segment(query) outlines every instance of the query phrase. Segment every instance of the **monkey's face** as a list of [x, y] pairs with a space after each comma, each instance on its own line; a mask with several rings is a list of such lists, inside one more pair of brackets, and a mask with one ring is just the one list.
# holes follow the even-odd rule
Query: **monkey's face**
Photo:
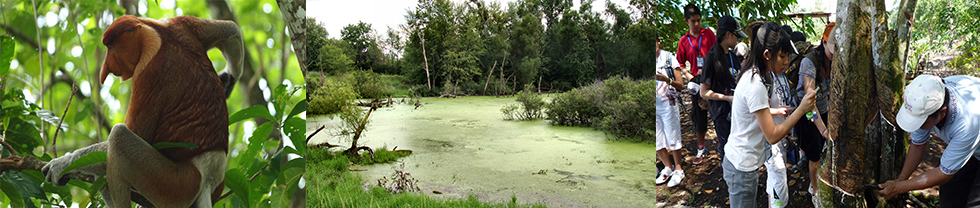
[[160, 42], [159, 36], [155, 30], [148, 25], [144, 24], [143, 20], [128, 15], [116, 19], [109, 27], [106, 31], [103, 37], [103, 43], [107, 48], [107, 52], [100, 75], [100, 83], [103, 83], [109, 73], [120, 77], [125, 81], [140, 73], [159, 48]]

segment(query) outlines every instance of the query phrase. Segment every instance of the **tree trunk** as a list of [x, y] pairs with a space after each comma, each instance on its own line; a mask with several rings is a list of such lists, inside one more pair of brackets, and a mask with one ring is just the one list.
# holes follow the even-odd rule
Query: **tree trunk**
[[431, 79], [430, 77], [428, 63], [426, 54], [425, 49], [425, 44], [424, 33], [422, 32], [420, 32], [421, 46], [422, 46], [424, 62], [425, 64], [425, 69], [427, 81], [427, 85], [428, 89], [432, 89], [431, 83]]
[[491, 78], [493, 74], [493, 72], [496, 66], [497, 63], [496, 60], [491, 68], [490, 72], [488, 73], [488, 77], [486, 81], [485, 82], [485, 87], [483, 91], [483, 94], [484, 96], [487, 95], [486, 90], [487, 92], [488, 85]]
[[[898, 22], [889, 30], [884, 0], [838, 0], [836, 34], [837, 48], [833, 62], [831, 89], [830, 106], [828, 118], [831, 139], [827, 142], [822, 164], [819, 174], [820, 186], [818, 203], [823, 207], [873, 207], [885, 203], [892, 207], [904, 207], [904, 195], [887, 201], [877, 195], [877, 184], [896, 178], [902, 168], [905, 152], [906, 134], [894, 126], [897, 108], [905, 84], [902, 59], [904, 50], [897, 50], [908, 41], [907, 35], [899, 35], [900, 31], [908, 31], [908, 21]], [[901, 7], [903, 11], [914, 11], [916, 0], [905, 0]]]
[[[277, 3], [280, 9], [285, 22], [288, 29], [290, 41], [294, 49], [293, 53], [295, 54], [304, 77], [306, 77], [308, 64], [306, 57], [306, 27], [305, 22], [306, 4], [305, 0], [277, 0]], [[285, 66], [287, 61], [283, 61], [284, 68], [281, 72], [285, 73]], [[287, 54], [283, 53], [284, 59], [288, 58]], [[284, 73], [282, 76], [285, 79]], [[285, 46], [284, 50], [288, 48]]]

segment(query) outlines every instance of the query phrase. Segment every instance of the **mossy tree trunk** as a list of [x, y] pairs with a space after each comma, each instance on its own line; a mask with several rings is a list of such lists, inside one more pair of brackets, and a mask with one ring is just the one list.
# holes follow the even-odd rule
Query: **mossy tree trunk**
[[905, 154], [906, 134], [894, 125], [898, 106], [904, 86], [904, 49], [908, 40], [909, 14], [914, 12], [916, 0], [903, 0], [890, 28], [884, 0], [839, 0], [836, 14], [837, 30], [835, 35], [837, 42], [832, 75], [830, 106], [828, 120], [833, 141], [828, 141], [820, 173], [820, 203], [825, 207], [899, 207], [904, 201], [899, 197], [886, 202], [877, 195], [876, 184], [895, 179], [901, 170]]

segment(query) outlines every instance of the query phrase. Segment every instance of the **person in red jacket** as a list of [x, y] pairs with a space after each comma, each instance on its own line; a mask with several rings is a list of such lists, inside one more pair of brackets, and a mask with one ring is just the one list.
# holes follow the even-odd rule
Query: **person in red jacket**
[[[695, 77], [689, 85], [699, 86], [701, 79], [700, 69], [704, 66], [704, 58], [710, 49], [716, 42], [716, 35], [709, 29], [701, 27], [701, 12], [699, 8], [693, 4], [689, 4], [684, 7], [684, 18], [690, 30], [678, 40], [678, 44], [676, 57], [682, 69], [690, 66], [690, 71]], [[695, 134], [698, 144], [698, 151], [692, 164], [700, 164], [703, 160], [705, 140], [707, 129], [707, 109], [702, 108], [699, 104], [701, 101], [700, 93], [692, 92], [692, 117], [695, 128]]]

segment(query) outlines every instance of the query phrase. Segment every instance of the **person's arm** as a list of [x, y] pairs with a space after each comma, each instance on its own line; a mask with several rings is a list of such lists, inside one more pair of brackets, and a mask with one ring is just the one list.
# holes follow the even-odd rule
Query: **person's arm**
[[[942, 154], [939, 167], [932, 169], [921, 175], [915, 176], [908, 180], [899, 181], [911, 174], [912, 170], [908, 170], [910, 165], [918, 166], [918, 163], [912, 164], [907, 161], [902, 173], [897, 180], [888, 181], [878, 186], [883, 189], [879, 193], [887, 198], [913, 190], [919, 190], [945, 183], [951, 179], [960, 169], [964, 167], [969, 160], [973, 159], [973, 153], [980, 144], [978, 139], [980, 132], [976, 131], [980, 126], [976, 124], [969, 124], [956, 123], [952, 124], [947, 124], [946, 128], [952, 128], [946, 130], [946, 135], [950, 137], [947, 145]], [[925, 138], [927, 138], [929, 130], [918, 130], [912, 133], [913, 144], [922, 145], [921, 150], [914, 151], [925, 151]], [[914, 154], [921, 155], [925, 153], [912, 153], [914, 145], [909, 148], [909, 155]], [[920, 162], [922, 158], [918, 158], [919, 161], [910, 161], [913, 162]]]
[[730, 102], [732, 98], [731, 96], [727, 96], [724, 94], [712, 91], [710, 83], [717, 79], [721, 74], [716, 73], [717, 65], [716, 61], [717, 61], [715, 54], [709, 54], [708, 57], [705, 57], [705, 66], [701, 70], [702, 78], [699, 91], [702, 98], [709, 100], [726, 101]]
[[779, 116], [784, 118], [790, 114], [789, 110], [792, 109], [788, 106], [781, 106], [783, 107], [778, 107], [770, 108], [770, 114], [774, 116]]
[[693, 81], [694, 77], [690, 70], [690, 68], [681, 68], [681, 69], [683, 72], [684, 78], [689, 81]]
[[907, 180], [913, 173], [917, 167], [921, 162], [925, 154], [926, 144], [917, 145], [913, 144], [908, 147], [908, 152], [907, 152], [903, 168], [900, 174], [896, 180], [901, 181]]
[[681, 77], [679, 70], [675, 70], [674, 76], [673, 80], [666, 75], [659, 73], [656, 74], [655, 78], [658, 82], [659, 81], [667, 83], [671, 86], [679, 90], [683, 90], [684, 89], [684, 85], [681, 79]]
[[[816, 81], [812, 78], [805, 76], [799, 76], [803, 81], [805, 92], [808, 93], [815, 92]], [[828, 129], [822, 119], [814, 119], [813, 122], [822, 136], [829, 139]], [[819, 117], [821, 115], [818, 109], [814, 108], [815, 115]]]
[[706, 83], [701, 83], [700, 85], [701, 89], [700, 91], [701, 97], [710, 100], [726, 101], [731, 102], [732, 100], [732, 96], [725, 95], [720, 93], [717, 93], [711, 90], [710, 89], [710, 85]]
[[758, 122], [767, 140], [771, 144], [775, 144], [785, 137], [793, 127], [806, 112], [812, 110], [814, 106], [815, 97], [815, 93], [807, 93], [804, 97], [800, 105], [791, 115], [787, 117], [785, 121], [779, 125], [775, 125], [770, 112], [768, 108], [761, 110], [755, 112]]
[[683, 90], [685, 89], [685, 85], [682, 78], [683, 72], [682, 73], [679, 67], [677, 67], [672, 69], [673, 71], [674, 69], [674, 80], [669, 84], [672, 86], [676, 89], [679, 90]]
[[948, 175], [944, 173], [938, 168], [934, 168], [909, 180], [899, 181], [894, 180], [888, 181], [883, 184], [879, 184], [879, 188], [883, 188], [878, 193], [887, 199], [891, 199], [899, 194], [908, 192], [914, 190], [918, 190], [927, 188], [945, 183], [951, 179], [954, 175]]

